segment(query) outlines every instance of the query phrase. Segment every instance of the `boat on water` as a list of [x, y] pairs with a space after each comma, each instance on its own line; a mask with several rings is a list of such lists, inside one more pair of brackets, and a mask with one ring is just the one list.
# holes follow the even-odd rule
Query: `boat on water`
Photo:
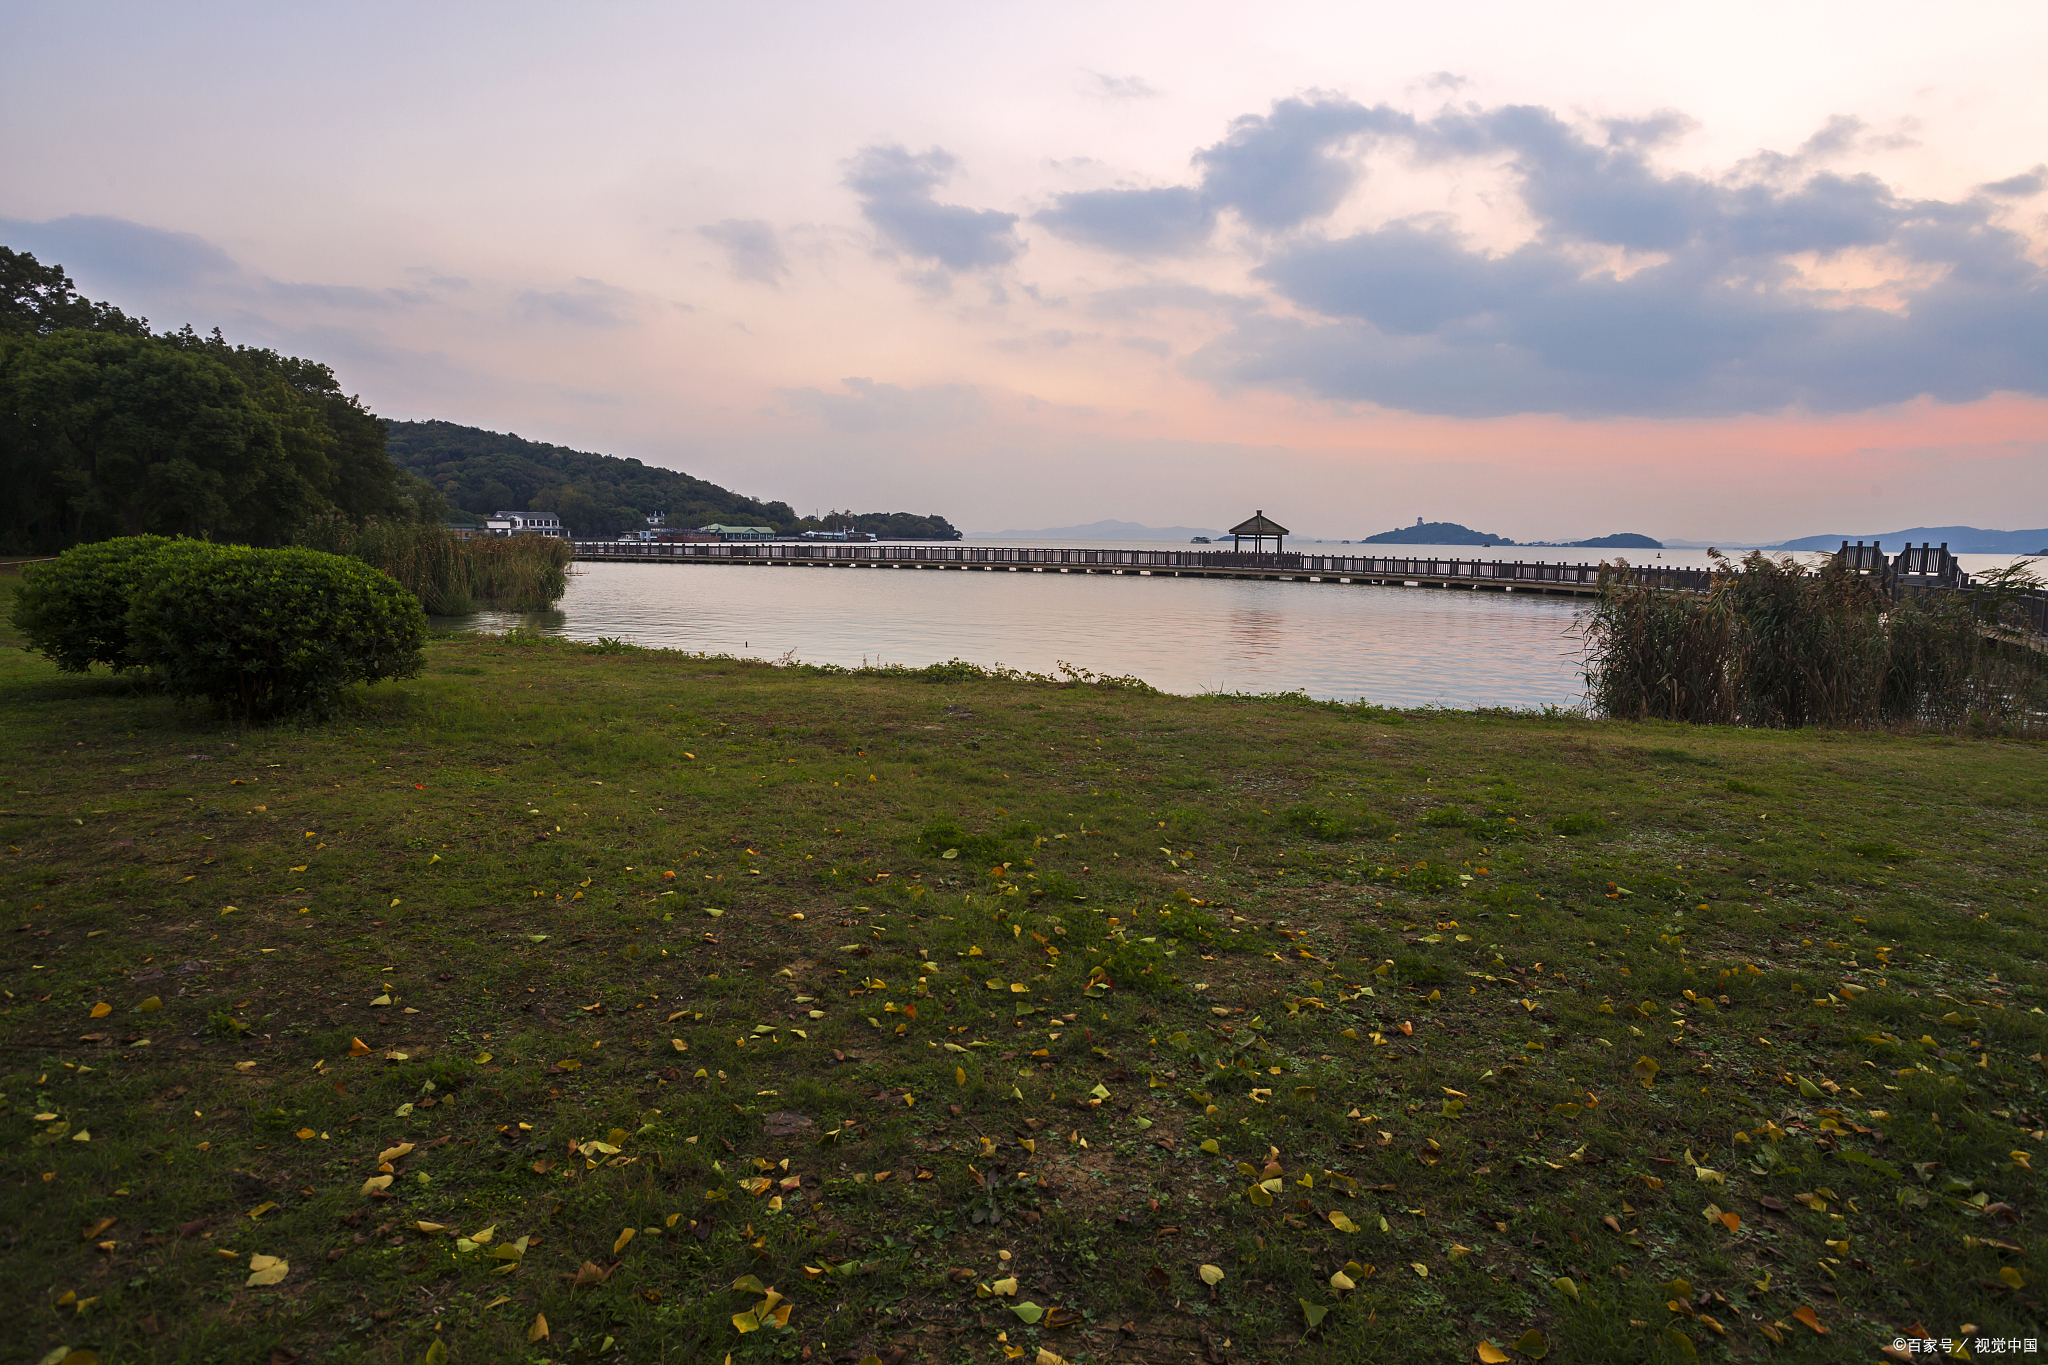
[[1197, 535], [1192, 537], [1190, 543], [1195, 544], [1208, 544], [1212, 543], [1210, 537]]

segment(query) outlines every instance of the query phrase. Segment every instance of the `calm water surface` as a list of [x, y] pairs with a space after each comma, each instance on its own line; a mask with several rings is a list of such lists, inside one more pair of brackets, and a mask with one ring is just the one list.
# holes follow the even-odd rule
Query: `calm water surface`
[[[1068, 574], [583, 563], [572, 569], [571, 587], [556, 611], [525, 616], [492, 612], [438, 622], [445, 627], [501, 630], [516, 624], [587, 642], [608, 636], [651, 647], [853, 666], [868, 663], [920, 665], [953, 658], [1050, 674], [1062, 661], [1101, 674], [1134, 675], [1170, 693], [1306, 691], [1310, 696], [1396, 705], [1497, 706], [1579, 705], [1584, 696], [1574, 624], [1585, 599], [1469, 590]], [[1522, 547], [1487, 552], [1468, 547], [1355, 547], [1302, 543], [1304, 552], [1587, 562], [1586, 553]], [[1705, 551], [1622, 552], [1642, 563], [1705, 567]], [[1084, 548], [1186, 549], [1163, 542], [1041, 542]], [[2007, 562], [2006, 557], [1969, 556], [1963, 564], [1973, 572]]]
[[576, 566], [559, 610], [526, 616], [490, 612], [436, 624], [496, 631], [517, 624], [587, 642], [608, 636], [651, 647], [853, 666], [865, 663], [920, 665], [954, 658], [1051, 674], [1061, 662], [1099, 673], [1137, 676], [1170, 693], [1306, 691], [1310, 696], [1406, 705], [1577, 705], [1583, 693], [1573, 629], [1576, 600], [1484, 591], [1079, 574], [737, 567], [584, 562]]

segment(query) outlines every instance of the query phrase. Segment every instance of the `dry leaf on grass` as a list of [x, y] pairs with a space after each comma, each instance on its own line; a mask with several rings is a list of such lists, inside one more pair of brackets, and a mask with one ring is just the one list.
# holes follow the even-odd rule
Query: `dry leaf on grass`
[[250, 1274], [245, 1282], [246, 1287], [274, 1285], [282, 1281], [289, 1273], [289, 1264], [285, 1259], [261, 1254], [252, 1254], [250, 1262]]

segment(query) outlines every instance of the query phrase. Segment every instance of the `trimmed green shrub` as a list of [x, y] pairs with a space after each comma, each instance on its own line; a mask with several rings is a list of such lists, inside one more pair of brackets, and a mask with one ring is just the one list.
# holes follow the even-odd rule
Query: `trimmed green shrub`
[[360, 682], [415, 676], [422, 670], [426, 619], [417, 598], [390, 577], [352, 558], [299, 548], [269, 549], [184, 542], [159, 554], [131, 601], [128, 622], [133, 658], [152, 669], [166, 689], [176, 695], [206, 697], [222, 712], [237, 719], [261, 720], [302, 711], [326, 714], [345, 689]]
[[162, 536], [135, 536], [73, 547], [51, 562], [26, 567], [10, 619], [29, 641], [29, 648], [50, 658], [64, 672], [85, 673], [94, 662], [117, 670], [133, 666], [127, 621], [130, 597], [157, 551], [175, 542]]

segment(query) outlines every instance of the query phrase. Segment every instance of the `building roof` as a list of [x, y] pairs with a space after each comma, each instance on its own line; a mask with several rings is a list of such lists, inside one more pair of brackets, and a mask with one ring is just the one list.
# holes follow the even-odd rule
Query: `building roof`
[[1292, 532], [1269, 518], [1260, 509], [1253, 517], [1230, 529], [1229, 534], [1236, 536], [1285, 536]]

